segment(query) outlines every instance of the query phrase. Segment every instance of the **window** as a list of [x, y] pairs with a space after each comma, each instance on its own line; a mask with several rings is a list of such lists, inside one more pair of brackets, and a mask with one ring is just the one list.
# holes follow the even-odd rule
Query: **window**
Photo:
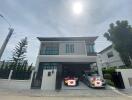
[[54, 43], [48, 43], [50, 44], [46, 44], [42, 46], [40, 53], [42, 55], [59, 55], [59, 45]]
[[43, 68], [46, 69], [56, 69], [58, 65], [59, 67], [59, 64], [57, 63], [43, 63]]
[[94, 53], [95, 52], [94, 49], [94, 45], [90, 44], [86, 44], [87, 53], [89, 54], [90, 53]]
[[74, 44], [66, 44], [66, 53], [74, 53]]
[[107, 53], [108, 58], [110, 58], [114, 56], [112, 51]]

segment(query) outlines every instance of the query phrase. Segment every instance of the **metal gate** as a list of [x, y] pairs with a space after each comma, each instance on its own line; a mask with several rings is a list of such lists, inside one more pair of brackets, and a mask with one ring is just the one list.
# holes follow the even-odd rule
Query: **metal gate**
[[62, 86], [62, 65], [58, 65], [60, 66], [57, 66], [57, 70], [56, 79], [56, 90], [61, 90]]
[[116, 72], [112, 73], [112, 79], [116, 88], [120, 89], [124, 89], [125, 88], [124, 83], [122, 77], [121, 72]]
[[[45, 70], [51, 70], [51, 71], [55, 69], [57, 69], [57, 73], [55, 70], [56, 74], [55, 89], [58, 90], [62, 89], [61, 88], [61, 84], [62, 80], [61, 78], [62, 74], [61, 75], [62, 71], [61, 67], [59, 63], [54, 63], [50, 62], [52, 63], [40, 62], [39, 65], [38, 72], [33, 75], [33, 80], [32, 81], [31, 88], [36, 89], [41, 89], [42, 82], [43, 76], [43, 70], [47, 71]], [[51, 74], [49, 73], [48, 73], [49, 75]]]

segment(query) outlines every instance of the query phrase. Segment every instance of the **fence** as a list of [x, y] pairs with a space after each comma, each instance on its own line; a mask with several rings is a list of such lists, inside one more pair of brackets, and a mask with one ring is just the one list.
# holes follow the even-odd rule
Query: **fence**
[[11, 89], [15, 89], [16, 91], [16, 89], [20, 90], [25, 89], [30, 89], [31, 88], [31, 84], [34, 71], [32, 71], [31, 75], [30, 73], [30, 78], [27, 80], [17, 80], [11, 79], [13, 71], [12, 69], [9, 74], [8, 79], [0, 79], [0, 88], [3, 89], [1, 88]]
[[0, 78], [4, 79], [8, 79], [10, 72], [10, 70], [0, 70]]

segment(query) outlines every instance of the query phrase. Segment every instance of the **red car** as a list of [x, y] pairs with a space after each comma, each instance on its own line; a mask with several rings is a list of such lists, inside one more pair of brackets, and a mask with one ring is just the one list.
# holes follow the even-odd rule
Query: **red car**
[[67, 86], [77, 86], [79, 83], [79, 79], [77, 77], [73, 77], [67, 76], [69, 77], [65, 77], [64, 80], [64, 84]]

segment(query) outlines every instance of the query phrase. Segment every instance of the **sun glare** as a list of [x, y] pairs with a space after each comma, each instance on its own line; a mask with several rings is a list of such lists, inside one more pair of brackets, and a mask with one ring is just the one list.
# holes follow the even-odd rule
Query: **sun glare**
[[73, 12], [76, 14], [81, 14], [83, 10], [83, 6], [81, 2], [77, 2], [73, 3]]

